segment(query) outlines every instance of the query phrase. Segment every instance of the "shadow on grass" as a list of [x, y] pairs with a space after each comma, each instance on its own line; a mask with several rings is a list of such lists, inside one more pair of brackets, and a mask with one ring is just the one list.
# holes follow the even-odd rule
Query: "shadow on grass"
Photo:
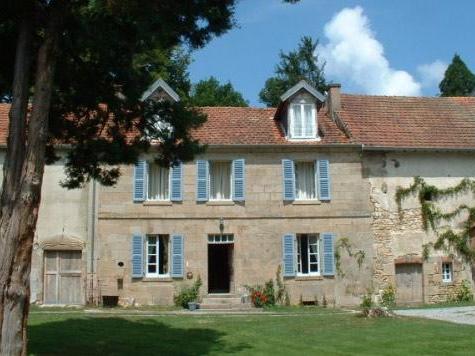
[[227, 333], [207, 328], [177, 328], [153, 319], [146, 319], [134, 320], [119, 318], [77, 318], [65, 320], [48, 321], [35, 325], [29, 325], [29, 338], [28, 353], [35, 355], [138, 355], [151, 355], [155, 354], [170, 355], [203, 355], [213, 351], [223, 353], [235, 353], [249, 348], [250, 346], [244, 343], [234, 344], [230, 341], [223, 340]]

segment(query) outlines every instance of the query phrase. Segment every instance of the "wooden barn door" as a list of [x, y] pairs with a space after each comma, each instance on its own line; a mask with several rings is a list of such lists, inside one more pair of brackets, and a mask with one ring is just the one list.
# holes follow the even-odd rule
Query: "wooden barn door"
[[410, 304], [423, 303], [423, 283], [422, 264], [410, 263], [412, 264], [396, 264], [396, 302], [399, 304]]
[[44, 256], [44, 304], [82, 304], [81, 279], [81, 251], [45, 251]]

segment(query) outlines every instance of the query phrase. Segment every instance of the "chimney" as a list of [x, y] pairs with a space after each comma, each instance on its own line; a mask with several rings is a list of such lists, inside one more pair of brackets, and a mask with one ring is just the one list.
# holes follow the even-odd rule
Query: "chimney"
[[331, 117], [333, 118], [334, 113], [340, 111], [341, 109], [341, 98], [340, 96], [341, 84], [333, 83], [328, 85], [328, 93], [327, 98], [328, 112], [331, 113]]

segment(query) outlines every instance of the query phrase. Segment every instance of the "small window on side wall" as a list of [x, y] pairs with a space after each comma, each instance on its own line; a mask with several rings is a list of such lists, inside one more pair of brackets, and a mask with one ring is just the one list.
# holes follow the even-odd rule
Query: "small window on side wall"
[[453, 280], [453, 264], [450, 262], [446, 262], [442, 263], [442, 281], [446, 283], [452, 282]]

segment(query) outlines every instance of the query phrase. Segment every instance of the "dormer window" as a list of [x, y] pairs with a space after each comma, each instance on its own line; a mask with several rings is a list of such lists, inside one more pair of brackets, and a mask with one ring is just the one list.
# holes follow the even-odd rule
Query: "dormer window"
[[325, 97], [319, 92], [304, 80], [301, 81], [288, 90], [280, 97], [281, 101], [278, 108], [278, 111], [287, 134], [287, 138], [291, 140], [319, 140], [318, 133], [317, 105], [325, 102]]
[[296, 101], [292, 102], [289, 107], [289, 138], [294, 139], [314, 139], [317, 137], [316, 120], [316, 113], [315, 104], [303, 99]]

